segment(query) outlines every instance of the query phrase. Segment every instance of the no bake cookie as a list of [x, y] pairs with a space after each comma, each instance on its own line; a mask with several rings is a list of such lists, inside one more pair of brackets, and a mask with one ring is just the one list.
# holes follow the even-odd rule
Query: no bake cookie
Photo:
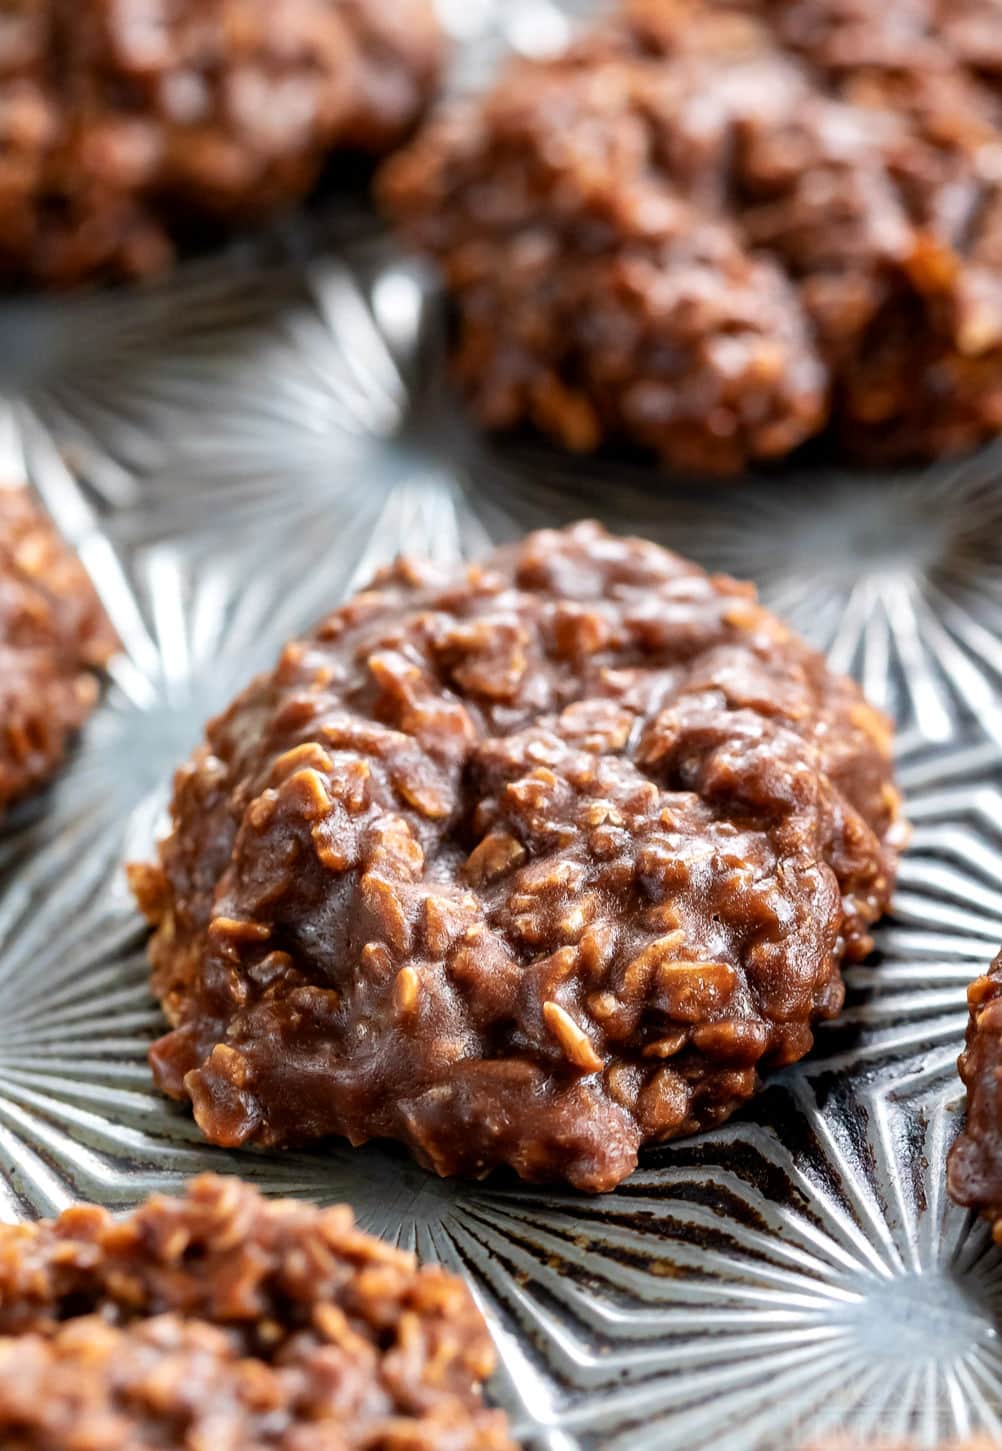
[[1002, 1244], [1002, 952], [986, 972], [971, 985], [968, 992], [970, 1014], [965, 1049], [959, 1061], [960, 1074], [967, 1090], [966, 1127], [952, 1148], [949, 1165], [949, 1183], [952, 1197], [964, 1206], [977, 1209], [992, 1221], [995, 1237]]
[[442, 37], [429, 0], [9, 0], [0, 16], [0, 283], [68, 286], [98, 277], [123, 278], [155, 272], [171, 259], [176, 235], [206, 222], [228, 223], [259, 216], [306, 194], [337, 147], [379, 153], [398, 142], [414, 124], [437, 82]]
[[852, 453], [869, 458], [925, 458], [969, 447], [1002, 427], [1002, 6], [977, 0], [626, 0], [615, 18], [596, 27], [558, 59], [516, 63], [487, 93], [446, 112], [383, 170], [381, 196], [406, 236], [440, 262], [456, 308], [455, 368], [478, 416], [490, 428], [536, 427], [573, 449], [590, 450], [609, 440], [640, 445], [680, 470], [727, 474], [785, 454], [827, 429]]
[[328, 1135], [401, 1139], [438, 1174], [482, 1175], [502, 1163], [529, 1179], [565, 1179], [586, 1190], [608, 1190], [633, 1170], [640, 1147], [722, 1122], [756, 1091], [762, 1070], [793, 1062], [811, 1049], [813, 1023], [837, 1013], [844, 998], [839, 966], [868, 954], [870, 926], [888, 904], [904, 830], [892, 778], [890, 725], [757, 601], [753, 590], [638, 539], [619, 539], [590, 524], [539, 533], [455, 574], [403, 559], [316, 627], [209, 725], [205, 743], [177, 775], [170, 831], [156, 864], [132, 868], [133, 887], [152, 924], [153, 987], [173, 1028], [151, 1052], [156, 1082], [171, 1096], [190, 1099], [201, 1130], [217, 1144], [278, 1146]]
[[11, 803], [45, 783], [60, 765], [70, 738], [88, 716], [98, 697], [97, 671], [113, 653], [115, 639], [87, 575], [23, 488], [0, 489], [0, 818]]
[[321, 1210], [302, 1203], [266, 1201], [237, 1179], [203, 1176], [179, 1200], [155, 1196], [123, 1220], [93, 1206], [72, 1207], [53, 1222], [0, 1227], [0, 1439], [6, 1451], [349, 1451], [512, 1451], [502, 1414], [484, 1408], [479, 1385], [493, 1368], [493, 1351], [484, 1323], [461, 1281], [436, 1267], [418, 1268], [413, 1258], [357, 1230], [346, 1206]]

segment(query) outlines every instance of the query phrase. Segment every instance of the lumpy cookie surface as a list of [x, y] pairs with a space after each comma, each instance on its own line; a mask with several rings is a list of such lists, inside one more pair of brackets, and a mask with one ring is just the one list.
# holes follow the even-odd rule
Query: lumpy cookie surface
[[400, 1138], [437, 1173], [479, 1175], [506, 1163], [527, 1179], [564, 1179], [589, 1190], [610, 1189], [634, 1168], [640, 1146], [721, 1122], [756, 1091], [761, 1069], [795, 1061], [811, 1048], [813, 1022], [836, 1014], [844, 996], [838, 967], [868, 953], [870, 925], [888, 903], [902, 832], [886, 720], [756, 602], [752, 587], [715, 577], [654, 545], [587, 526], [536, 534], [453, 576], [402, 560], [298, 642], [209, 727], [205, 744], [177, 775], [172, 828], [156, 865], [131, 869], [137, 897], [153, 924], [153, 984], [173, 1029], [151, 1052], [156, 1081], [170, 1095], [190, 1098], [201, 1129], [217, 1143], [279, 1145], [329, 1135]]
[[967, 1090], [966, 1126], [950, 1152], [949, 1181], [952, 1197], [964, 1206], [977, 1209], [992, 1222], [995, 1239], [1002, 1243], [1002, 952], [987, 971], [967, 990], [970, 1013], [965, 1050], [959, 1060], [960, 1074]]
[[438, 260], [456, 304], [455, 369], [481, 420], [490, 428], [536, 427], [578, 450], [623, 440], [654, 451], [673, 468], [731, 474], [758, 460], [780, 458], [825, 429], [865, 457], [927, 457], [970, 447], [1002, 426], [1002, 6], [965, 0], [624, 0], [616, 17], [589, 32], [562, 58], [515, 64], [485, 97], [465, 102], [436, 121], [384, 171], [381, 194], [407, 237]]
[[86, 573], [33, 503], [25, 489], [0, 489], [0, 818], [10, 804], [47, 782], [62, 760], [70, 737], [83, 724], [98, 698], [97, 671], [113, 653], [115, 639]]
[[0, 283], [68, 286], [98, 278], [127, 278], [158, 271], [172, 258], [176, 237], [204, 225], [259, 217], [307, 194], [334, 149], [383, 153], [409, 132], [436, 86], [442, 56], [441, 33], [430, 0], [8, 0], [0, 24]]
[[237, 1179], [202, 1176], [178, 1200], [155, 1196], [122, 1221], [90, 1205], [70, 1209], [52, 1223], [0, 1227], [0, 1441], [6, 1451], [350, 1451], [354, 1447], [407, 1451], [513, 1451], [502, 1414], [484, 1408], [479, 1386], [493, 1368], [493, 1349], [484, 1323], [462, 1281], [358, 1231], [346, 1206], [322, 1210], [289, 1201], [268, 1202]]

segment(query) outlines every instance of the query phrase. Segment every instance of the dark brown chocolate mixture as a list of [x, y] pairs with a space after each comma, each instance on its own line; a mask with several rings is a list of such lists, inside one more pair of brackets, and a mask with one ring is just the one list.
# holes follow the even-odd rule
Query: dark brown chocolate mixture
[[61, 763], [69, 738], [88, 716], [97, 698], [98, 684], [94, 674], [112, 654], [115, 640], [86, 573], [33, 504], [26, 489], [0, 489], [0, 818], [10, 803], [45, 782]]
[[173, 1097], [190, 1097], [203, 1132], [218, 1144], [276, 1146], [330, 1134], [401, 1139], [438, 1174], [482, 1175], [503, 1162], [530, 1180], [565, 1178], [585, 1190], [609, 1190], [635, 1167], [639, 1147], [721, 1122], [757, 1090], [760, 1069], [792, 1062], [811, 1049], [813, 1022], [837, 1014], [844, 995], [838, 967], [869, 952], [869, 926], [887, 905], [904, 830], [892, 781], [890, 726], [857, 691], [756, 603], [752, 587], [716, 577], [646, 541], [615, 538], [586, 523], [563, 532], [541, 532], [450, 578], [429, 565], [402, 560], [298, 642], [209, 727], [206, 743], [177, 775], [172, 830], [157, 866], [132, 868], [134, 889], [153, 924], [153, 982], [173, 1029], [151, 1052], [156, 1082]]
[[949, 1186], [953, 1198], [961, 1204], [978, 1210], [992, 1221], [996, 1240], [1002, 1244], [1002, 956], [1001, 952], [986, 973], [975, 981], [968, 990], [970, 1013], [965, 1050], [959, 1061], [960, 1073], [967, 1090], [967, 1113], [965, 1129], [953, 1146], [949, 1166]]
[[322, 1210], [296, 1202], [267, 1202], [240, 1180], [205, 1176], [191, 1183], [183, 1199], [153, 1198], [121, 1222], [91, 1205], [68, 1210], [53, 1223], [0, 1227], [0, 1444], [8, 1451], [378, 1451], [513, 1451], [502, 1414], [484, 1408], [479, 1385], [493, 1370], [493, 1349], [482, 1319], [461, 1281], [357, 1230], [347, 1206]]
[[850, 451], [869, 457], [919, 457], [968, 447], [1002, 426], [1002, 6], [989, 0], [626, 0], [618, 18], [588, 34], [564, 59], [514, 65], [487, 96], [449, 111], [383, 170], [381, 195], [409, 238], [439, 260], [457, 305], [456, 370], [482, 422], [494, 429], [532, 424], [574, 449], [591, 450], [607, 439], [630, 439], [679, 469], [724, 473], [782, 455], [830, 425]]
[[170, 260], [176, 226], [194, 218], [234, 219], [258, 215], [303, 195], [315, 181], [329, 152], [338, 146], [380, 153], [399, 141], [413, 125], [435, 87], [441, 56], [441, 38], [430, 0], [7, 0], [0, 9], [0, 282], [68, 286], [97, 276], [126, 277], [153, 272]]

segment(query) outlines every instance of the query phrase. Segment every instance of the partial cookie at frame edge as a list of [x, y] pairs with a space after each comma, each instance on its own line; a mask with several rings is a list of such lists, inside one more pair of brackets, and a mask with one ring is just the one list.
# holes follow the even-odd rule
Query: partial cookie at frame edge
[[445, 36], [430, 0], [189, 0], [167, 6], [120, 0], [113, 6], [92, 0], [15, 0], [0, 39], [0, 139], [5, 145], [5, 164], [0, 170], [0, 282], [5, 287], [69, 287], [150, 276], [171, 264], [179, 247], [270, 215], [305, 198], [334, 153], [384, 154], [408, 135], [437, 88], [444, 60]]
[[494, 1352], [483, 1320], [462, 1280], [436, 1266], [418, 1267], [414, 1257], [359, 1231], [347, 1206], [320, 1209], [297, 1201], [269, 1201], [240, 1180], [206, 1175], [191, 1182], [180, 1199], [155, 1196], [121, 1220], [94, 1206], [78, 1206], [39, 1224], [0, 1227], [0, 1438], [10, 1451], [130, 1451], [147, 1447], [238, 1446], [245, 1451], [318, 1451], [334, 1446], [404, 1445], [417, 1451], [513, 1451], [502, 1414], [484, 1406], [480, 1386], [494, 1368]]
[[44, 785], [57, 772], [73, 735], [82, 726], [98, 700], [98, 672], [113, 654], [117, 641], [85, 571], [23, 488], [0, 487], [0, 820], [9, 806]]
[[967, 990], [970, 1012], [965, 1048], [959, 1060], [959, 1072], [968, 1093], [965, 1126], [951, 1150], [949, 1161], [949, 1188], [954, 1199], [963, 1206], [976, 1209], [992, 1223], [994, 1238], [1002, 1244], [1002, 951], [984, 974]]

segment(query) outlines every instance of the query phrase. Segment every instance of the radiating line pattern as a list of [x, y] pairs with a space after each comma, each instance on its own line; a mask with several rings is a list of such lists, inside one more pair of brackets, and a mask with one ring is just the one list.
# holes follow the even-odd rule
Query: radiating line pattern
[[[828, 1428], [936, 1441], [982, 1429], [1002, 1440], [1002, 1259], [983, 1226], [947, 1202], [943, 1166], [963, 1108], [955, 1064], [966, 1021], [965, 989], [1002, 943], [1002, 453], [990, 450], [962, 465], [892, 478], [779, 475], [727, 488], [670, 479], [621, 458], [578, 462], [531, 441], [486, 442], [452, 396], [443, 362], [444, 311], [428, 274], [395, 250], [363, 207], [336, 201], [143, 292], [2, 313], [21, 366], [14, 409], [0, 421], [0, 461], [13, 473], [22, 456], [33, 486], [94, 577], [123, 641], [103, 702], [56, 785], [7, 819], [0, 841], [0, 1216], [46, 1214], [79, 1197], [123, 1207], [206, 1166], [245, 1173], [272, 1191], [352, 1201], [366, 1226], [463, 1271], [490, 1316], [502, 1363], [493, 1388], [527, 1447], [555, 1451], [789, 1451]], [[455, 560], [526, 529], [587, 514], [642, 532], [746, 578], [898, 717], [901, 778], [915, 830], [891, 916], [878, 930], [875, 960], [849, 972], [846, 1011], [820, 1032], [813, 1057], [772, 1081], [747, 1114], [711, 1135], [656, 1151], [617, 1193], [597, 1200], [498, 1180], [475, 1186], [436, 1181], [391, 1147], [340, 1148], [269, 1157], [207, 1149], [187, 1115], [152, 1093], [144, 1052], [161, 1023], [147, 990], [143, 931], [126, 893], [121, 864], [150, 850], [172, 768], [199, 738], [204, 720], [296, 634], [399, 549]], [[476, 85], [505, 46], [536, 52], [558, 44], [591, 0], [440, 0], [460, 42], [457, 85]]]

